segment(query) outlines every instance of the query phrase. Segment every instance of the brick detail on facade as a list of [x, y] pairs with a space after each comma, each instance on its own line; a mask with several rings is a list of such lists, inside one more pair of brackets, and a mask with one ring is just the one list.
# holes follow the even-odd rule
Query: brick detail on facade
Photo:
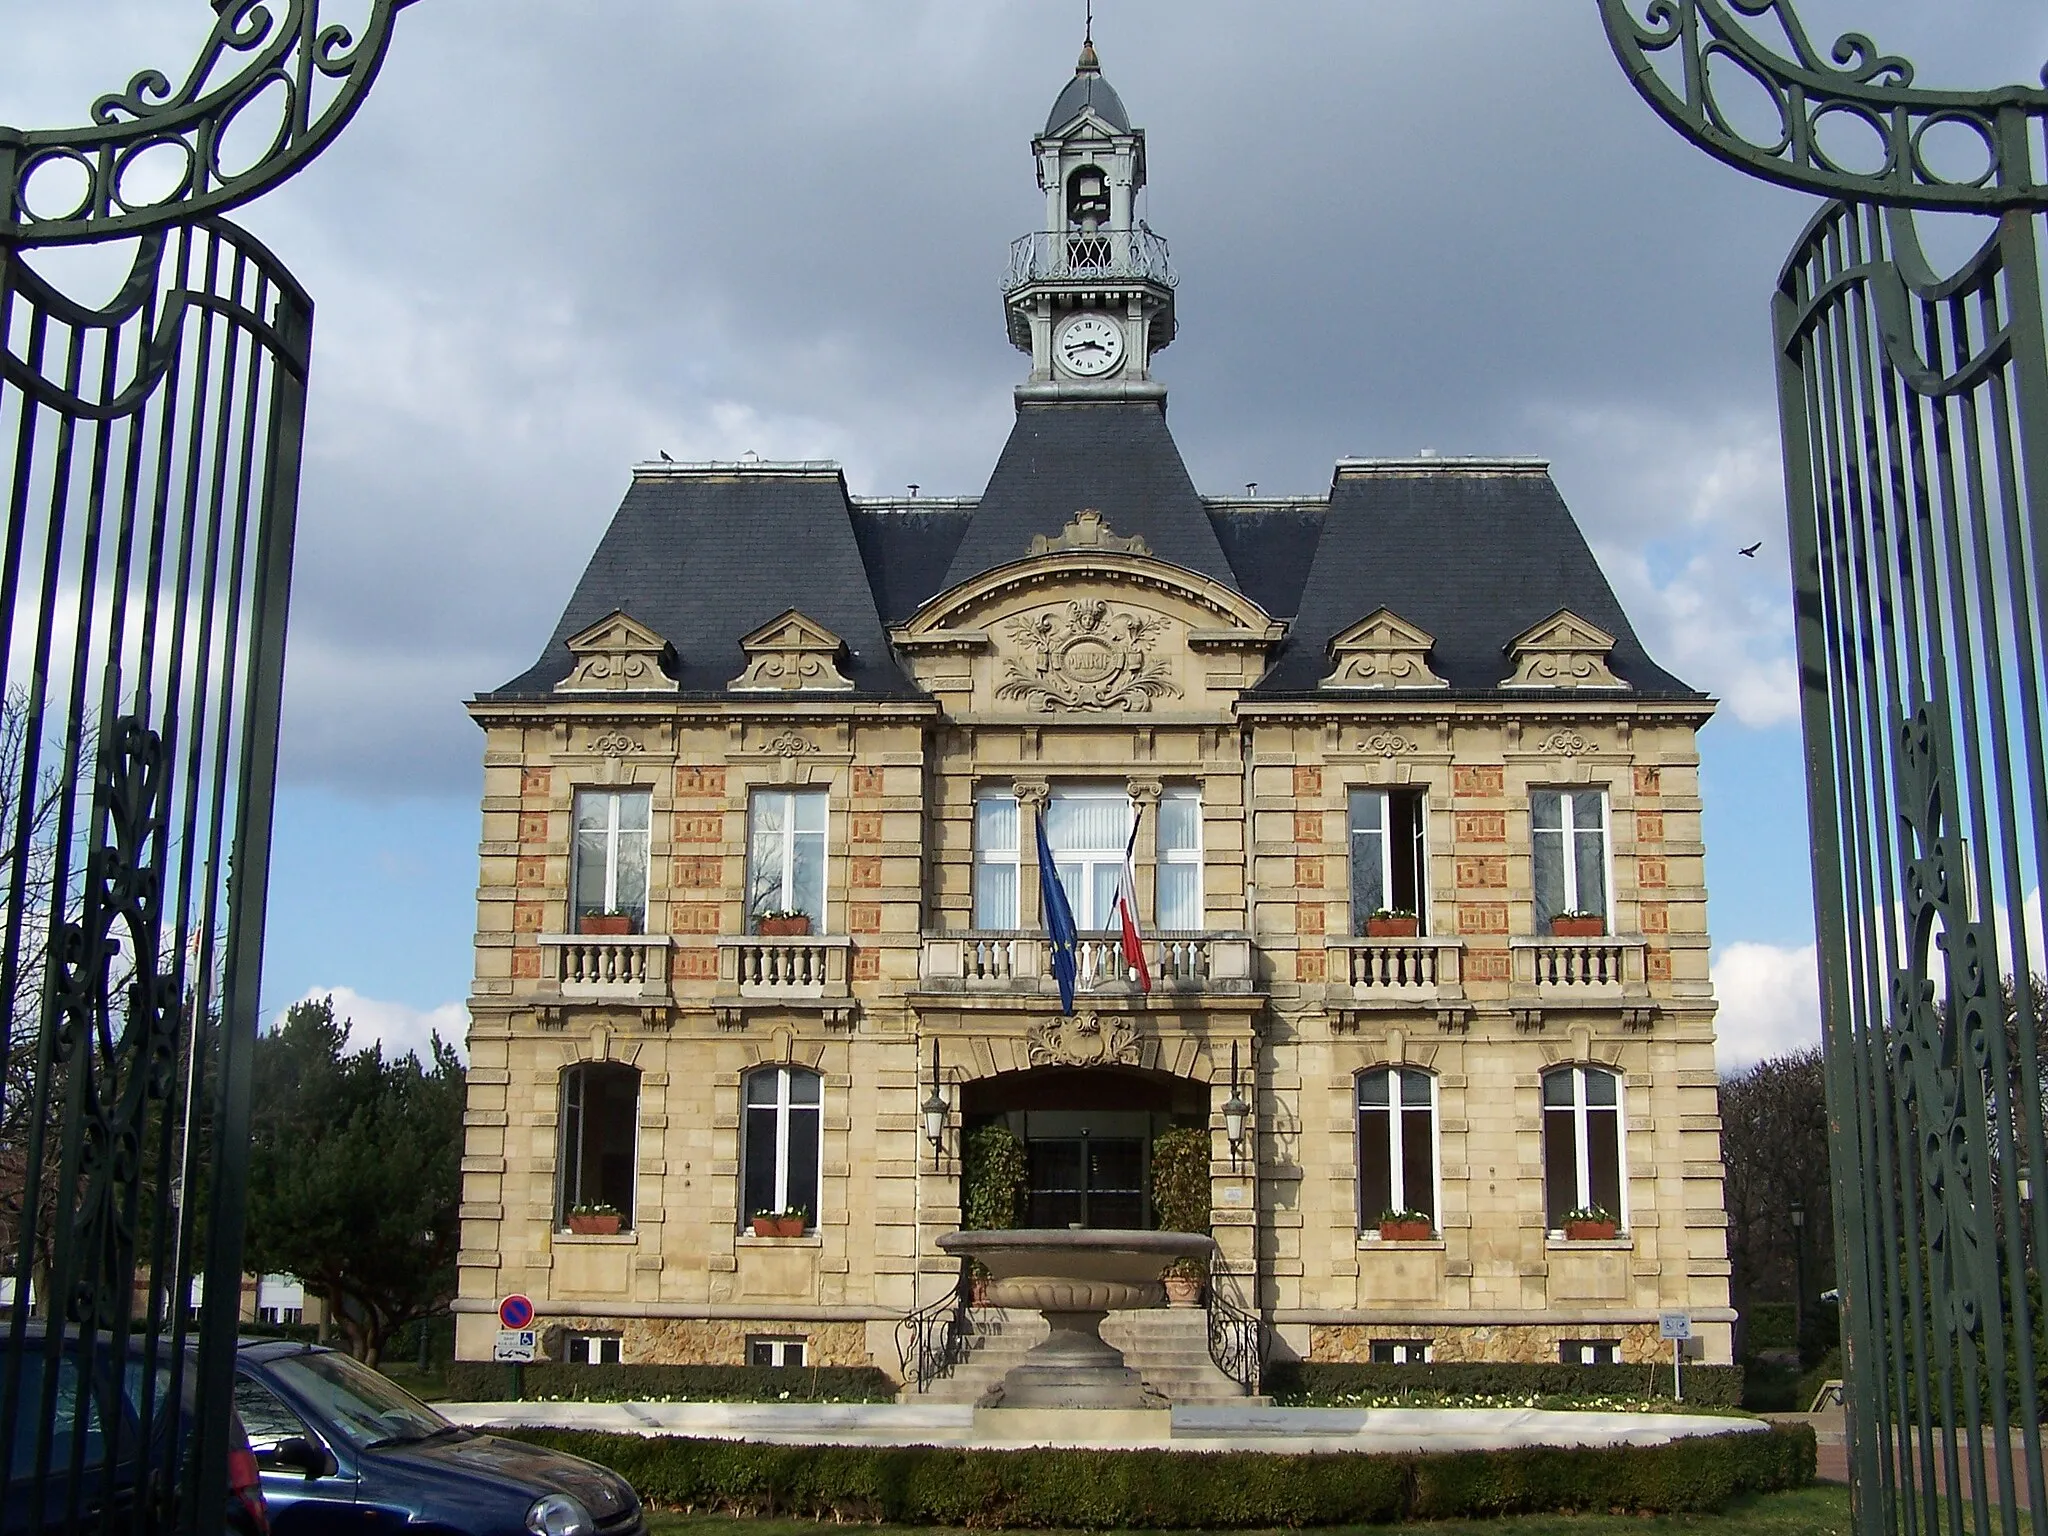
[[1463, 889], [1503, 889], [1508, 885], [1506, 856], [1489, 856], [1461, 856], [1455, 860], [1456, 884]]
[[549, 814], [543, 810], [523, 812], [519, 820], [519, 841], [523, 844], [545, 844], [549, 835]]
[[1303, 983], [1320, 983], [1326, 979], [1326, 955], [1322, 949], [1303, 949], [1296, 952], [1296, 979]]
[[1662, 858], [1639, 858], [1637, 866], [1637, 884], [1643, 888], [1664, 888], [1668, 883], [1668, 868], [1666, 860]]
[[717, 844], [723, 841], [724, 815], [715, 813], [677, 814], [673, 819], [673, 841], [678, 844]]
[[528, 767], [521, 770], [520, 792], [522, 796], [547, 796], [551, 791], [551, 769], [546, 767]]
[[672, 882], [676, 888], [686, 890], [718, 891], [723, 887], [723, 860], [717, 856], [678, 857], [673, 863]]
[[850, 884], [857, 888], [876, 888], [882, 885], [883, 861], [877, 856], [862, 856], [850, 859]]
[[851, 819], [851, 840], [857, 844], [875, 844], [883, 841], [884, 819], [880, 813], [864, 812], [853, 815]]
[[1652, 797], [1661, 795], [1661, 768], [1654, 766], [1636, 766], [1634, 770], [1633, 777], [1635, 794], [1640, 797]]
[[1459, 797], [1497, 797], [1504, 793], [1505, 769], [1501, 766], [1453, 766], [1453, 793]]
[[516, 948], [511, 954], [510, 975], [516, 979], [539, 979], [541, 956], [538, 948]]
[[1454, 816], [1454, 836], [1457, 843], [1504, 843], [1507, 837], [1506, 816], [1501, 812], [1459, 811]]
[[722, 765], [679, 765], [675, 772], [675, 795], [680, 798], [722, 798], [726, 793], [727, 768]]
[[864, 947], [856, 950], [853, 959], [852, 975], [855, 980], [876, 980], [880, 978], [881, 970], [881, 952], [871, 947]]
[[716, 934], [720, 931], [721, 907], [716, 903], [690, 902], [677, 902], [670, 905], [670, 932], [677, 934]]
[[1296, 811], [1293, 816], [1294, 841], [1298, 844], [1320, 845], [1324, 840], [1324, 818], [1322, 812], [1310, 811]]
[[881, 932], [882, 908], [878, 902], [854, 903], [849, 906], [849, 930], [857, 934], [872, 934]]
[[544, 857], [521, 857], [517, 863], [516, 884], [522, 887], [541, 887], [547, 884], [547, 864]]
[[1640, 917], [1641, 931], [1645, 934], [1669, 934], [1669, 905], [1661, 902], [1645, 902], [1640, 905]]
[[545, 904], [538, 902], [520, 902], [515, 905], [513, 916], [513, 932], [523, 934], [541, 932], [544, 924]]
[[1464, 902], [1458, 907], [1458, 931], [1463, 934], [1502, 935], [1508, 933], [1508, 904], [1504, 902]]
[[1301, 903], [1296, 908], [1296, 930], [1298, 934], [1320, 936], [1326, 933], [1326, 909], [1322, 904]]
[[1638, 811], [1636, 818], [1636, 834], [1639, 843], [1661, 843], [1666, 839], [1665, 818], [1662, 812]]
[[1323, 890], [1325, 883], [1325, 862], [1320, 858], [1299, 857], [1294, 860], [1294, 882], [1297, 889], [1310, 890]]
[[852, 771], [852, 794], [856, 796], [879, 797], [885, 793], [884, 769], [878, 766], [856, 766]]
[[1646, 959], [1646, 968], [1648, 979], [1655, 981], [1669, 981], [1672, 977], [1672, 957], [1668, 949], [1654, 948], [1648, 952]]
[[1464, 975], [1472, 981], [1507, 982], [1511, 977], [1511, 956], [1506, 950], [1472, 949], [1466, 952], [1462, 962]]
[[707, 980], [716, 979], [718, 955], [715, 949], [696, 947], [686, 947], [676, 950], [673, 959], [673, 973], [678, 979]]
[[1298, 798], [1321, 795], [1323, 781], [1321, 768], [1316, 766], [1295, 766], [1292, 771], [1292, 784], [1294, 796]]

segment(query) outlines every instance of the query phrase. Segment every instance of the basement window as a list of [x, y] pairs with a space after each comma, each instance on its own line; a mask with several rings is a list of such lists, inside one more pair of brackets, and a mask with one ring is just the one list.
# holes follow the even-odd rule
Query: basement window
[[751, 1366], [774, 1368], [800, 1368], [806, 1365], [807, 1339], [801, 1338], [755, 1336], [748, 1339], [748, 1361]]
[[622, 1337], [616, 1334], [570, 1333], [565, 1342], [565, 1356], [568, 1363], [590, 1365], [617, 1365], [621, 1363]]
[[1370, 1347], [1370, 1359], [1373, 1364], [1424, 1364], [1430, 1361], [1431, 1343], [1425, 1340], [1374, 1340]]

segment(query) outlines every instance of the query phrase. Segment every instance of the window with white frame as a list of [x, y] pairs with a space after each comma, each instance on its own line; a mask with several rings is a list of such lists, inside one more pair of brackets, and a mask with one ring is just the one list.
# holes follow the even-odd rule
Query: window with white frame
[[1361, 1230], [1374, 1231], [1386, 1212], [1418, 1213], [1428, 1217], [1433, 1227], [1438, 1225], [1437, 1185], [1439, 1176], [1436, 1080], [1430, 1073], [1412, 1068], [1384, 1068], [1360, 1074], [1357, 1080], [1359, 1216]]
[[1536, 790], [1531, 796], [1534, 899], [1539, 930], [1549, 933], [1551, 919], [1560, 914], [1585, 914], [1606, 917], [1609, 909], [1606, 797], [1602, 789], [1583, 790]]
[[755, 1336], [748, 1339], [748, 1362], [751, 1366], [774, 1368], [800, 1368], [806, 1365], [806, 1339], [799, 1337], [775, 1337]]
[[1430, 1361], [1431, 1343], [1423, 1340], [1374, 1340], [1370, 1346], [1370, 1359], [1373, 1364], [1424, 1364]]
[[627, 932], [645, 932], [648, 896], [650, 792], [643, 790], [577, 790], [574, 799], [575, 836], [572, 878], [572, 928], [579, 932], [607, 920], [622, 920]]
[[748, 913], [750, 927], [765, 915], [801, 913], [809, 918], [812, 933], [824, 931], [827, 797], [824, 790], [756, 790], [751, 794], [749, 812]]
[[747, 1076], [744, 1085], [743, 1201], [739, 1219], [743, 1227], [754, 1215], [802, 1212], [807, 1230], [817, 1226], [821, 1145], [822, 1080], [819, 1074], [799, 1067], [760, 1068]]
[[974, 840], [974, 928], [985, 930], [1014, 930], [1019, 928], [1019, 867], [1021, 814], [1017, 797], [1009, 791], [988, 791], [977, 794], [975, 805]]
[[1204, 927], [1201, 797], [1198, 787], [1188, 786], [1166, 788], [1157, 804], [1155, 882], [1155, 922], [1158, 929], [1171, 932], [1194, 932]]
[[590, 1333], [569, 1333], [565, 1340], [565, 1356], [568, 1364], [615, 1365], [621, 1363], [622, 1336], [618, 1334]]
[[1568, 1216], [1575, 1211], [1600, 1210], [1626, 1225], [1622, 1171], [1625, 1165], [1621, 1083], [1617, 1074], [1600, 1067], [1573, 1066], [1554, 1069], [1543, 1078], [1543, 1146], [1548, 1228], [1561, 1232]]
[[570, 1214], [618, 1212], [621, 1230], [631, 1229], [634, 1215], [639, 1071], [631, 1066], [612, 1062], [581, 1062], [562, 1072], [557, 1171], [557, 1228], [566, 1228]]
[[1615, 1365], [1620, 1363], [1618, 1340], [1562, 1340], [1559, 1345], [1560, 1362], [1566, 1364], [1591, 1365]]
[[1053, 791], [1045, 810], [1047, 838], [1078, 929], [1084, 932], [1107, 930], [1111, 926], [1116, 893], [1132, 827], [1130, 798], [1122, 789], [1078, 787]]
[[1427, 909], [1424, 797], [1419, 790], [1352, 790], [1349, 797], [1349, 832], [1353, 933], [1365, 933], [1367, 919], [1381, 911], [1415, 914], [1418, 933], [1426, 932]]

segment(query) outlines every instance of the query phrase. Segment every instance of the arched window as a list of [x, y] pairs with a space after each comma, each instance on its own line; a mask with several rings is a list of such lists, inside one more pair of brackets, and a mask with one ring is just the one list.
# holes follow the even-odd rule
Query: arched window
[[818, 1073], [797, 1067], [769, 1067], [750, 1073], [744, 1081], [743, 1201], [738, 1220], [743, 1227], [755, 1214], [802, 1211], [807, 1231], [818, 1225], [822, 1084]]
[[1110, 221], [1112, 210], [1111, 193], [1107, 175], [1099, 166], [1089, 164], [1076, 167], [1067, 180], [1067, 209], [1070, 229], [1091, 233]]
[[603, 1206], [619, 1213], [622, 1231], [633, 1226], [636, 1188], [637, 1130], [640, 1075], [636, 1068], [613, 1062], [583, 1062], [568, 1067], [562, 1074], [557, 1171], [557, 1227], [566, 1227], [570, 1213]]
[[1384, 1213], [1396, 1211], [1426, 1214], [1434, 1228], [1439, 1226], [1437, 1192], [1439, 1173], [1436, 1079], [1428, 1072], [1410, 1068], [1384, 1068], [1359, 1074], [1357, 1082], [1359, 1223], [1365, 1231], [1376, 1227]]
[[1624, 1179], [1624, 1130], [1621, 1083], [1618, 1074], [1595, 1065], [1556, 1068], [1543, 1077], [1543, 1124], [1547, 1225], [1554, 1232], [1562, 1229], [1569, 1212], [1598, 1208], [1626, 1226]]

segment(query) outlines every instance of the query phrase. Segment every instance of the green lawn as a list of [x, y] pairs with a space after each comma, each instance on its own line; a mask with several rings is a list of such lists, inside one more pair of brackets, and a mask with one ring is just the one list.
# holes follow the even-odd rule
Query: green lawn
[[[1623, 1536], [1665, 1536], [1669, 1533], [1714, 1533], [1725, 1536], [1846, 1536], [1850, 1530], [1848, 1492], [1844, 1487], [1828, 1486], [1737, 1500], [1720, 1515], [1626, 1516], [1535, 1516], [1505, 1520], [1428, 1524], [1428, 1536]], [[821, 1526], [815, 1522], [649, 1512], [650, 1536], [817, 1536]], [[922, 1527], [889, 1527], [886, 1536], [921, 1536]], [[1331, 1536], [1344, 1532], [1381, 1531], [1383, 1527], [1331, 1527]]]

